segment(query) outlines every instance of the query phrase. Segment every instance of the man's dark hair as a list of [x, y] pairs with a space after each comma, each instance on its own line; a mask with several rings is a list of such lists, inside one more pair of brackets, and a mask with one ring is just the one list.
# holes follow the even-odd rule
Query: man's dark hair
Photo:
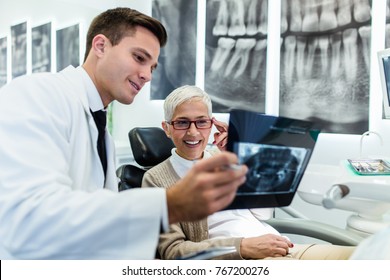
[[99, 34], [105, 35], [110, 41], [112, 45], [118, 45], [123, 37], [133, 35], [137, 26], [141, 26], [152, 32], [158, 39], [161, 47], [165, 46], [167, 39], [167, 35], [165, 27], [157, 20], [134, 9], [119, 7], [120, 8], [110, 9], [102, 13], [93, 19], [87, 34], [85, 55], [83, 60], [85, 61], [92, 46], [92, 41], [95, 36]]

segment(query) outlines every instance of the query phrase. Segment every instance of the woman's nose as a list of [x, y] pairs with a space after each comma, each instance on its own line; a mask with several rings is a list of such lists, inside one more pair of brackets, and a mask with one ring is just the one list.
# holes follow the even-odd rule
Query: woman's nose
[[194, 135], [198, 133], [198, 130], [195, 124], [196, 123], [190, 123], [190, 126], [187, 131], [187, 134]]

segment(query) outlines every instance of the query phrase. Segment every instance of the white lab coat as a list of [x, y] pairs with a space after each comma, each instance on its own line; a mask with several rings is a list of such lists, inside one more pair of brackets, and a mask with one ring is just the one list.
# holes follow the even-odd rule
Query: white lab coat
[[103, 189], [104, 176], [96, 146], [98, 132], [90, 112], [86, 91], [92, 82], [81, 67], [77, 68], [70, 67], [57, 74], [37, 74], [18, 78], [0, 89], [0, 259], [152, 259], [155, 254], [162, 219], [166, 217], [166, 197], [163, 189], [136, 189], [118, 193], [114, 162], [113, 142], [110, 136], [106, 136], [108, 159], [107, 181]]

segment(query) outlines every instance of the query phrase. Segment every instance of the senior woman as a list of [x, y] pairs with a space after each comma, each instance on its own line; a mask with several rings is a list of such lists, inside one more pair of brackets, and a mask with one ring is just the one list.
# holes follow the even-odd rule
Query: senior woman
[[[272, 217], [273, 209], [263, 208], [259, 209], [241, 209], [220, 211], [200, 221], [172, 224], [170, 232], [161, 234], [158, 249], [158, 253], [162, 259], [174, 259], [187, 254], [203, 250], [211, 247], [226, 246], [235, 246], [237, 251], [217, 258], [230, 259], [263, 259], [267, 258], [288, 259], [348, 259], [355, 247], [350, 247], [327, 245], [316, 245], [312, 244], [302, 245], [293, 244], [289, 239], [283, 236], [264, 221]], [[187, 85], [176, 89], [169, 94], [164, 103], [164, 120], [161, 125], [167, 136], [173, 140], [175, 146], [170, 157], [161, 163], [146, 172], [143, 179], [142, 187], [160, 187], [167, 188], [184, 176], [197, 161], [210, 157], [219, 151], [218, 149], [207, 149], [210, 135], [214, 124], [218, 131], [214, 135], [214, 144], [222, 151], [227, 142], [227, 125], [212, 118], [212, 105], [209, 95], [198, 87]]]

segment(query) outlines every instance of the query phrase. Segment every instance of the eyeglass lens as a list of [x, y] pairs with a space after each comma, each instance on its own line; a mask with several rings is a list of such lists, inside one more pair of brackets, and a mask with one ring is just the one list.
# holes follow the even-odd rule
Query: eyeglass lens
[[210, 120], [200, 120], [192, 121], [184, 120], [180, 120], [178, 121], [172, 121], [172, 124], [175, 129], [186, 129], [190, 128], [191, 124], [194, 123], [197, 129], [201, 128], [199, 129], [206, 128], [210, 128], [212, 124], [212, 121]]

